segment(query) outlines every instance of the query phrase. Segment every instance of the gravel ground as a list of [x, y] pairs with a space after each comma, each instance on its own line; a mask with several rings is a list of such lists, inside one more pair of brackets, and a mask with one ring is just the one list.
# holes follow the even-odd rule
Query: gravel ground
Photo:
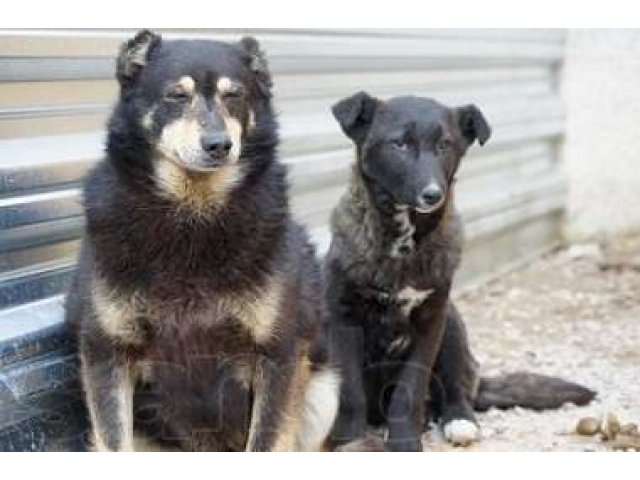
[[463, 295], [457, 302], [468, 326], [472, 347], [481, 365], [481, 373], [491, 375], [517, 370], [525, 370], [558, 376], [582, 383], [598, 392], [597, 398], [589, 406], [581, 407], [566, 405], [558, 410], [539, 413], [518, 408], [508, 411], [491, 410], [478, 416], [484, 438], [479, 442], [467, 448], [449, 447], [435, 431], [425, 437], [425, 450], [526, 451], [611, 451], [611, 444], [602, 441], [599, 436], [585, 437], [574, 434], [576, 423], [584, 416], [602, 417], [612, 411], [623, 423], [640, 421], [640, 238], [622, 240], [614, 247], [600, 248], [596, 245], [577, 245], [544, 258]]

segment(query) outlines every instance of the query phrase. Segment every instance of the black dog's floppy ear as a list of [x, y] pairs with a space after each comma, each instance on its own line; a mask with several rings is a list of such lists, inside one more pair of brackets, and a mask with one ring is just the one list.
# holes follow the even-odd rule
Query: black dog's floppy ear
[[467, 105], [458, 109], [459, 121], [459, 125], [462, 133], [468, 140], [471, 144], [477, 139], [480, 145], [483, 145], [487, 142], [491, 135], [491, 129], [487, 121], [481, 111], [474, 105]]
[[239, 43], [241, 47], [248, 55], [249, 67], [252, 72], [256, 75], [261, 92], [266, 96], [270, 96], [270, 89], [272, 86], [272, 82], [265, 53], [261, 50], [259, 42], [254, 37], [246, 36], [241, 39]]
[[116, 76], [122, 88], [126, 89], [132, 86], [149, 59], [152, 52], [161, 42], [161, 37], [149, 30], [141, 30], [131, 39], [122, 44], [117, 59], [116, 72]]
[[361, 91], [336, 103], [332, 108], [332, 112], [345, 134], [359, 145], [364, 140], [373, 119], [378, 100], [365, 92]]

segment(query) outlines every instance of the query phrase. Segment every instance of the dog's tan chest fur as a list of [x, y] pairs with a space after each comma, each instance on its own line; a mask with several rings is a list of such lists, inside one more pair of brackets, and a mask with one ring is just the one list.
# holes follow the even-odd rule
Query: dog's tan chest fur
[[141, 321], [149, 323], [151, 327], [161, 328], [168, 323], [180, 324], [182, 328], [191, 324], [201, 327], [209, 325], [214, 326], [218, 319], [236, 319], [257, 344], [268, 342], [272, 335], [277, 335], [276, 329], [283, 291], [282, 280], [277, 276], [272, 276], [264, 287], [255, 292], [249, 292], [216, 296], [212, 291], [210, 299], [204, 301], [182, 302], [160, 301], [149, 298], [139, 292], [125, 294], [111, 287], [102, 279], [95, 279], [92, 285], [92, 293], [93, 305], [100, 325], [106, 334], [124, 343], [138, 344], [144, 341], [145, 327]]
[[155, 167], [155, 177], [162, 190], [166, 195], [184, 205], [188, 206], [196, 212], [204, 212], [211, 208], [219, 207], [223, 205], [229, 193], [238, 182], [240, 177], [240, 167], [236, 164], [229, 164], [209, 173], [190, 172], [170, 160], [162, 158], [157, 161]]
[[219, 302], [219, 308], [225, 313], [239, 320], [242, 325], [247, 329], [256, 343], [264, 343], [273, 335], [277, 335], [276, 329], [283, 291], [282, 281], [276, 276], [271, 278], [267, 285], [256, 294], [239, 294], [222, 297]]
[[140, 329], [139, 318], [147, 316], [150, 312], [147, 303], [135, 292], [125, 296], [109, 286], [105, 280], [97, 278], [93, 280], [91, 293], [93, 306], [99, 324], [107, 335], [125, 343], [138, 344], [143, 340], [143, 333]]

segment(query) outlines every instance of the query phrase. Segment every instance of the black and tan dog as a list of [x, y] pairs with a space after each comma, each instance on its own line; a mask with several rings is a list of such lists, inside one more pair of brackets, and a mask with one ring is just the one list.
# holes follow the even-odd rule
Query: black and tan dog
[[383, 102], [362, 92], [341, 101], [333, 107], [333, 113], [345, 134], [355, 143], [357, 155], [348, 190], [334, 211], [331, 220], [332, 242], [326, 261], [327, 298], [331, 316], [333, 349], [342, 369], [343, 380], [339, 413], [333, 432], [333, 440], [338, 444], [350, 444], [349, 448], [376, 448], [376, 440], [363, 442], [368, 425], [385, 425], [389, 428], [385, 447], [392, 450], [422, 450], [420, 438], [427, 419], [427, 399], [430, 398], [431, 419], [440, 419], [446, 438], [453, 443], [466, 444], [477, 438], [479, 431], [472, 410], [519, 405], [540, 409], [560, 406], [565, 400], [581, 404], [592, 400], [594, 393], [580, 386], [558, 379], [523, 373], [496, 379], [479, 379], [476, 374], [476, 364], [469, 349], [464, 325], [449, 298], [452, 281], [460, 260], [462, 236], [461, 223], [453, 202], [453, 187], [460, 160], [475, 141], [483, 144], [490, 138], [490, 127], [480, 110], [472, 105], [450, 109], [428, 98], [400, 97]]
[[166, 40], [144, 30], [122, 46], [116, 65], [121, 94], [108, 125], [107, 156], [89, 174], [83, 191], [87, 224], [78, 269], [67, 302], [67, 319], [79, 334], [82, 377], [96, 449], [125, 450], [134, 449], [134, 430], [159, 445], [188, 450], [316, 450], [324, 444], [337, 410], [339, 377], [329, 368], [322, 320], [323, 296], [320, 269], [304, 230], [290, 219], [284, 167], [276, 160], [277, 127], [271, 105], [271, 82], [265, 59], [255, 39], [245, 38], [236, 44], [202, 40]]

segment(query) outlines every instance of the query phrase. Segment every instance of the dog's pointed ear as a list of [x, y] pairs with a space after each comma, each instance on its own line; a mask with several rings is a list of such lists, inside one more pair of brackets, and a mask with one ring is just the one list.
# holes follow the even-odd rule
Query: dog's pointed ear
[[365, 92], [361, 91], [349, 97], [342, 99], [332, 107], [332, 113], [340, 125], [344, 133], [358, 145], [365, 139], [372, 122], [376, 108], [378, 104], [378, 100]]
[[474, 105], [468, 105], [458, 108], [458, 120], [461, 131], [463, 135], [469, 142], [471, 144], [477, 139], [480, 145], [483, 145], [487, 142], [491, 135], [491, 129], [487, 121], [481, 111]]
[[270, 96], [270, 90], [272, 86], [272, 81], [266, 56], [263, 50], [261, 50], [259, 42], [253, 37], [249, 36], [244, 36], [239, 42], [242, 49], [246, 52], [250, 70], [254, 73], [258, 81], [258, 84], [261, 91], [265, 96]]
[[130, 88], [136, 81], [140, 73], [148, 61], [154, 49], [160, 45], [161, 41], [161, 37], [149, 30], [141, 30], [131, 39], [125, 42], [121, 45], [117, 59], [116, 72], [116, 76], [123, 90]]

